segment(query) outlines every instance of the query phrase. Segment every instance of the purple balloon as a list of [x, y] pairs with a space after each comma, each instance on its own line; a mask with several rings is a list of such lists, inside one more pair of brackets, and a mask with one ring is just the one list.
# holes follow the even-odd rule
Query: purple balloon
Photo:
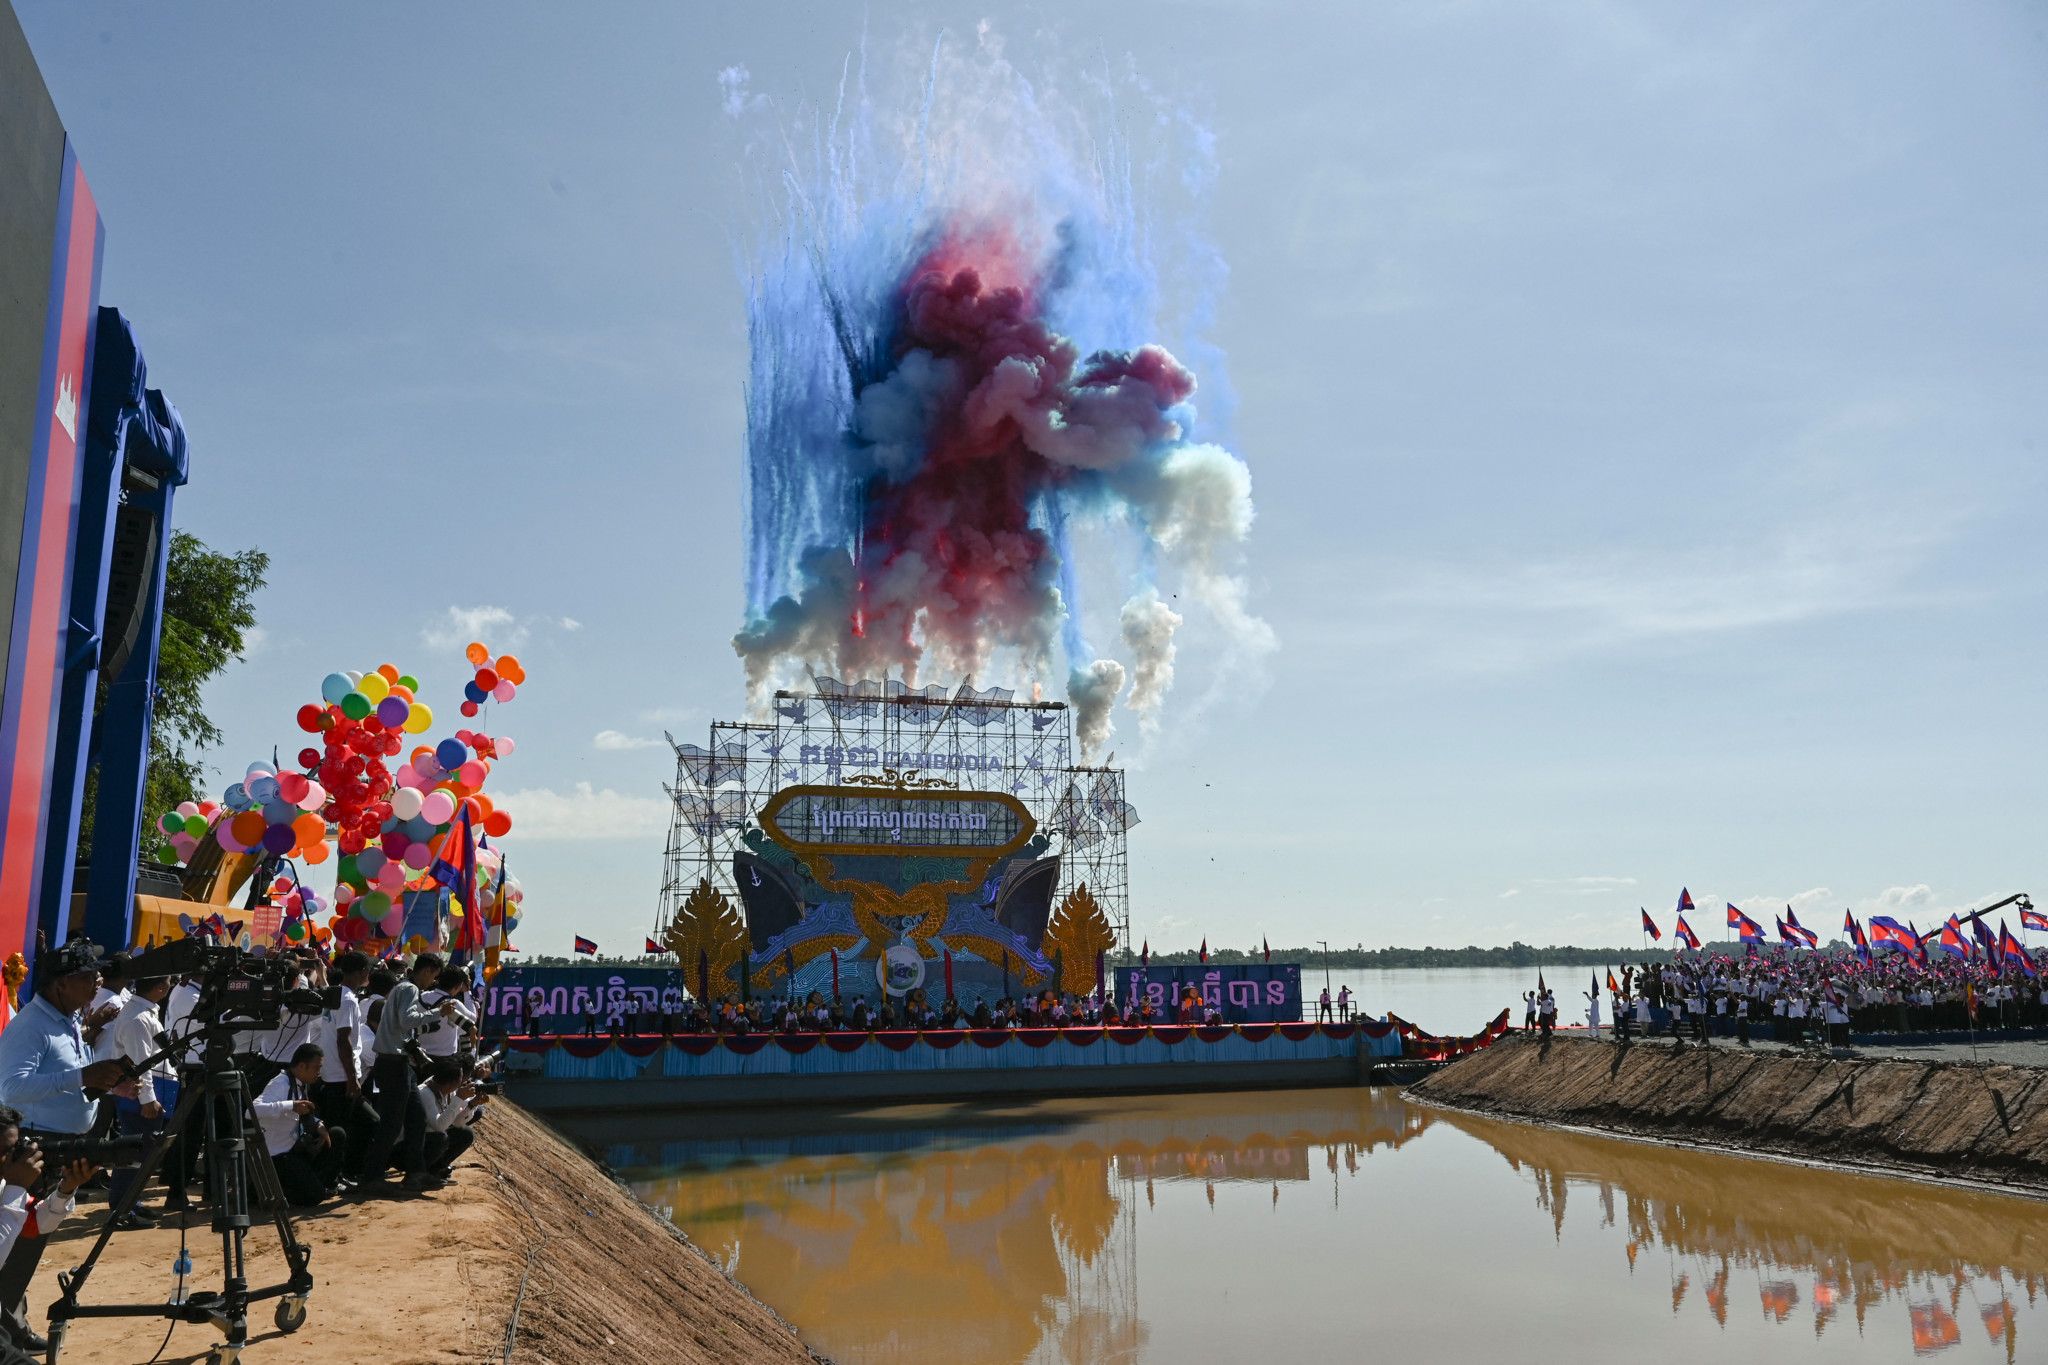
[[386, 728], [395, 729], [401, 727], [409, 715], [410, 708], [403, 698], [388, 695], [378, 704], [377, 715], [380, 721]]
[[286, 854], [297, 844], [297, 834], [291, 825], [270, 825], [266, 830], [261, 842], [265, 850], [274, 854]]

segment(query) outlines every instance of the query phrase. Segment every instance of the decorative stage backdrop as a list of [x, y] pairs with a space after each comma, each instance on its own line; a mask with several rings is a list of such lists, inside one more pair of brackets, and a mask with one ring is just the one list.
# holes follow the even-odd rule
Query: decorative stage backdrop
[[1139, 967], [1119, 967], [1115, 969], [1117, 998], [1127, 1003], [1149, 998], [1162, 1019], [1170, 1017], [1183, 991], [1191, 989], [1206, 1001], [1215, 1003], [1228, 1023], [1294, 1022], [1302, 1019], [1301, 965], [1297, 963], [1217, 966], [1198, 965]]

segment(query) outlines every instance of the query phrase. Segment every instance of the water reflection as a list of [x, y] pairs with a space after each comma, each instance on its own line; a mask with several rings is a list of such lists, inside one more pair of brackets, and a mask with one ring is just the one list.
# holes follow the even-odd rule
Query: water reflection
[[1251, 1358], [1278, 1349], [1355, 1355], [1366, 1341], [1393, 1358], [1709, 1359], [1752, 1347], [1788, 1359], [1949, 1358], [2017, 1361], [2047, 1338], [2048, 1218], [2038, 1203], [1623, 1143], [1422, 1110], [1385, 1091], [1330, 1090], [982, 1106], [928, 1106], [801, 1117], [714, 1118], [692, 1130], [663, 1119], [664, 1142], [632, 1142], [630, 1128], [581, 1132], [637, 1189], [829, 1354], [840, 1361], [1113, 1361]]

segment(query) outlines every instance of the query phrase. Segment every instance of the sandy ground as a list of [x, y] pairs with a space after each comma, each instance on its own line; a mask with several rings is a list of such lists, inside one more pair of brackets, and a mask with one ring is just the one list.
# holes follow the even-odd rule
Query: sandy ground
[[[255, 1306], [245, 1361], [267, 1365], [356, 1362], [404, 1365], [507, 1361], [528, 1365], [633, 1362], [807, 1362], [815, 1359], [783, 1321], [727, 1278], [673, 1229], [636, 1204], [582, 1155], [524, 1112], [499, 1102], [449, 1187], [436, 1192], [331, 1205], [297, 1223], [311, 1248], [315, 1288], [305, 1326], [287, 1336], [273, 1325], [274, 1301]], [[175, 1226], [118, 1233], [88, 1282], [84, 1303], [159, 1302], [169, 1298], [180, 1238]], [[62, 1358], [77, 1365], [133, 1365], [150, 1360], [171, 1324], [160, 1318], [81, 1320], [71, 1329]], [[78, 1264], [105, 1219], [105, 1205], [84, 1206], [54, 1237], [29, 1298], [32, 1317], [39, 1325], [57, 1292], [56, 1273]], [[257, 1287], [284, 1279], [284, 1261], [274, 1230], [266, 1224], [247, 1237], [250, 1282]], [[189, 1288], [220, 1288], [220, 1241], [201, 1217], [187, 1235], [195, 1266]], [[200, 1362], [218, 1336], [211, 1328], [181, 1323], [171, 1333], [162, 1362]]]

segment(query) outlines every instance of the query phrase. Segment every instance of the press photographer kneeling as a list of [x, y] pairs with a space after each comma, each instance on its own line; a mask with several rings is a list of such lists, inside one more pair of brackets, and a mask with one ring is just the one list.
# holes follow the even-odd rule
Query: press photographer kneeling
[[[64, 1170], [56, 1189], [40, 1199], [34, 1193], [45, 1181], [45, 1163], [33, 1139], [22, 1138], [21, 1115], [12, 1109], [0, 1107], [0, 1151], [7, 1154], [0, 1162], [0, 1255], [9, 1254], [25, 1238], [40, 1242], [74, 1210], [76, 1192], [100, 1168], [84, 1157], [72, 1160]], [[0, 1342], [0, 1365], [37, 1365], [37, 1358], [10, 1342]]]

